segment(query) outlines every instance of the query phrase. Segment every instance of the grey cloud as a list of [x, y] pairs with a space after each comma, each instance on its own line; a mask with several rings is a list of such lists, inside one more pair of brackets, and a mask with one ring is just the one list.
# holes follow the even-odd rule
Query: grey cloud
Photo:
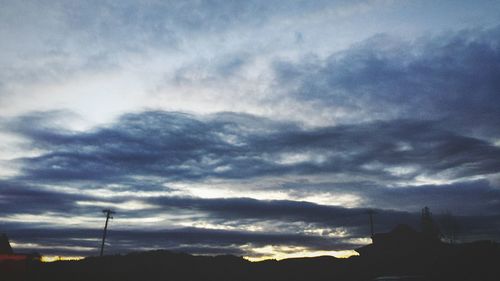
[[67, 212], [75, 214], [79, 211], [75, 204], [76, 201], [81, 200], [90, 200], [95, 198], [91, 196], [87, 196], [79, 194], [71, 194], [58, 191], [53, 191], [42, 188], [35, 185], [24, 184], [16, 181], [12, 181], [0, 180], [0, 215], [5, 216], [15, 214], [26, 214], [24, 213], [38, 214], [46, 212]]
[[500, 85], [497, 78], [500, 74], [500, 42], [498, 42], [500, 27], [489, 29], [476, 29], [466, 30], [444, 36], [426, 37], [410, 42], [398, 41], [386, 35], [379, 35], [355, 45], [347, 50], [333, 55], [324, 60], [316, 59], [306, 59], [299, 64], [282, 61], [275, 62], [275, 72], [278, 80], [277, 85], [293, 92], [298, 99], [325, 103], [348, 114], [339, 121], [348, 122], [357, 122], [365, 120], [403, 118], [430, 120], [441, 119], [458, 130], [490, 137], [498, 137], [500, 114], [498, 109]]
[[[259, 200], [247, 198], [230, 198], [208, 199], [189, 197], [162, 197], [142, 198], [131, 195], [105, 199], [109, 203], [118, 203], [133, 199], [155, 205], [157, 208], [131, 211], [121, 210], [115, 215], [115, 223], [119, 223], [120, 219], [145, 217], [161, 214], [180, 215], [187, 211], [191, 214], [190, 218], [183, 217], [184, 220], [206, 222], [223, 227], [230, 226], [236, 229], [244, 225], [259, 225], [266, 222], [276, 228], [276, 233], [215, 230], [192, 228], [161, 230], [139, 230], [139, 224], [134, 229], [124, 230], [119, 228], [110, 230], [110, 246], [113, 252], [124, 252], [141, 249], [164, 248], [195, 253], [218, 253], [217, 249], [226, 248], [228, 253], [242, 253], [242, 245], [251, 245], [255, 247], [269, 245], [292, 245], [325, 250], [351, 249], [359, 245], [348, 239], [368, 236], [367, 208], [349, 208], [321, 205], [308, 202], [281, 200]], [[500, 227], [497, 223], [499, 215], [497, 205], [499, 191], [484, 188], [484, 183], [479, 182], [472, 185], [410, 188], [390, 190], [358, 190], [359, 194], [371, 199], [374, 206], [391, 206], [401, 210], [412, 208], [412, 204], [427, 203], [433, 207], [444, 199], [462, 202], [467, 199], [471, 203], [455, 214], [461, 228], [460, 239], [464, 240], [481, 239], [496, 239]], [[35, 223], [9, 222], [0, 224], [0, 228], [8, 231], [14, 241], [22, 243], [28, 242], [42, 245], [40, 249], [45, 254], [93, 254], [87, 250], [96, 247], [100, 229], [81, 229], [72, 227], [63, 229], [49, 227], [45, 222]], [[79, 214], [98, 213], [95, 207], [82, 207], [75, 204], [75, 200], [104, 201], [101, 198], [36, 190], [34, 187], [12, 186], [3, 181], [1, 199], [2, 215], [50, 212], [67, 216]], [[418, 228], [419, 211], [409, 212], [372, 207], [376, 211], [375, 220], [376, 231], [381, 232], [387, 231], [402, 222]], [[306, 235], [301, 228], [306, 226], [313, 229], [338, 228], [346, 230], [346, 236], [334, 238], [323, 235]], [[442, 212], [433, 208], [437, 222], [441, 219]], [[483, 212], [477, 209], [470, 210], [470, 204], [477, 204], [481, 202], [483, 206], [478, 206]]]
[[[264, 1], [260, 0], [246, 1], [161, 1], [122, 1], [111, 0], [107, 1], [25, 1], [21, 3], [3, 3], [1, 28], [5, 30], [22, 27], [21, 31], [38, 32], [37, 39], [42, 39], [52, 46], [59, 46], [71, 51], [75, 44], [84, 42], [92, 44], [94, 50], [130, 51], [135, 52], [149, 47], [176, 48], [193, 36], [211, 35], [232, 29], [258, 27], [266, 23], [272, 18], [299, 15], [305, 11], [315, 11], [327, 6], [347, 5], [350, 1], [317, 1], [313, 3], [308, 3], [301, 1], [293, 1], [285, 5], [280, 1]], [[25, 21], [20, 21], [15, 15], [26, 15]], [[86, 52], [91, 50], [80, 50]]]
[[[184, 65], [175, 71], [174, 77], [166, 77], [164, 83], [166, 85], [204, 85], [208, 86], [221, 85], [226, 85], [231, 77], [237, 76], [244, 79], [240, 73], [243, 68], [254, 59], [255, 55], [244, 52], [241, 53], [227, 54], [221, 58], [217, 59], [213, 58], [209, 60], [203, 60], [190, 64]], [[158, 87], [164, 86], [162, 83]]]
[[[4, 1], [0, 13], [0, 30], [3, 36], [0, 60], [6, 65], [0, 72], [1, 90], [7, 92], [14, 86], [42, 82], [61, 82], [80, 74], [108, 72], [126, 67], [131, 57], [136, 58], [147, 56], [154, 50], [181, 56], [194, 47], [203, 47], [217, 41], [216, 46], [223, 46], [225, 41], [233, 41], [235, 35], [264, 27], [276, 19], [300, 17], [305, 13], [312, 13], [327, 8], [350, 6], [352, 1], [316, 1], [312, 2], [292, 1], [284, 5], [282, 1], [219, 1], [122, 1], [111, 0], [107, 1], [28, 1], [19, 2]], [[217, 69], [223, 72], [238, 65], [238, 61], [222, 65]]]
[[[395, 224], [404, 223], [418, 227], [419, 209], [426, 205], [431, 207], [438, 219], [448, 210], [458, 217], [458, 221], [463, 227], [462, 234], [464, 238], [474, 237], [480, 233], [484, 236], [494, 237], [498, 227], [495, 220], [498, 216], [500, 192], [488, 186], [485, 182], [479, 181], [474, 183], [439, 186], [427, 186], [390, 189], [384, 188], [344, 188], [332, 191], [352, 193], [362, 196], [364, 208], [349, 208], [323, 205], [307, 202], [284, 200], [259, 200], [248, 198], [229, 198], [207, 199], [192, 197], [170, 197], [160, 196], [145, 198], [137, 197], [132, 195], [103, 198], [51, 191], [40, 188], [4, 182], [0, 186], [3, 195], [0, 197], [1, 215], [6, 216], [14, 214], [41, 214], [49, 212], [66, 216], [94, 213], [98, 214], [100, 209], [94, 206], [77, 206], [76, 201], [92, 202], [96, 201], [119, 205], [130, 200], [140, 201], [155, 206], [151, 209], [135, 210], [120, 210], [116, 219], [148, 217], [160, 214], [178, 215], [186, 220], [207, 222], [214, 225], [227, 226], [237, 229], [245, 225], [272, 225], [280, 228], [282, 232], [302, 232], [301, 227], [324, 228], [341, 228], [347, 230], [350, 237], [364, 237], [367, 233], [367, 208], [377, 211], [376, 220], [377, 231], [389, 231]], [[27, 226], [20, 222], [16, 225], [2, 224], [3, 228], [14, 230]], [[36, 227], [41, 227], [49, 222], [39, 222]], [[389, 205], [394, 210], [386, 209]], [[33, 223], [28, 224], [33, 228]], [[187, 218], [184, 214], [190, 214]]]
[[[242, 252], [238, 248], [244, 245], [251, 245], [255, 247], [270, 245], [285, 245], [302, 246], [319, 249], [348, 249], [353, 246], [343, 241], [320, 237], [297, 234], [230, 231], [201, 229], [197, 228], [184, 228], [180, 229], [139, 231], [141, 230], [109, 230], [109, 240], [108, 253], [120, 253], [134, 251], [145, 248], [163, 248], [176, 250], [189, 249], [194, 250], [190, 253], [205, 253], [208, 247], [225, 247], [227, 251]], [[101, 233], [101, 229], [70, 229], [62, 230], [42, 228], [35, 229], [19, 229], [12, 231], [11, 238], [17, 242], [34, 242], [45, 246], [43, 254], [59, 254], [63, 252], [67, 254], [78, 254], [89, 255], [93, 254], [92, 248], [98, 249], [98, 239]], [[50, 249], [51, 246], [62, 246], [68, 246], [68, 249]], [[78, 249], [77, 246], [91, 249]], [[198, 248], [205, 248], [200, 252]]]
[[[312, 175], [342, 173], [353, 175], [369, 175], [381, 182], [410, 180], [420, 175], [429, 176], [446, 174], [447, 177], [456, 178], [486, 175], [498, 172], [500, 149], [486, 141], [456, 134], [445, 129], [438, 123], [428, 121], [398, 120], [308, 129], [303, 129], [293, 124], [275, 122], [247, 115], [229, 114], [215, 115], [207, 119], [185, 114], [157, 111], [124, 115], [117, 123], [88, 132], [69, 132], [33, 124], [28, 117], [12, 120], [6, 127], [12, 132], [20, 134], [29, 140], [32, 145], [48, 151], [40, 156], [18, 159], [23, 166], [21, 178], [42, 181], [100, 180], [109, 182], [136, 176], [155, 176], [170, 180], [191, 180], [209, 178], [241, 179], [270, 175]], [[279, 161], [288, 154], [302, 154], [307, 158], [294, 162]], [[413, 166], [412, 173], [399, 175], [386, 169]]]
[[[444, 208], [462, 215], [485, 215], [494, 216], [498, 214], [498, 193], [484, 181], [443, 186], [398, 187], [386, 188], [387, 184], [410, 182], [419, 176], [431, 176], [445, 173], [451, 178], [484, 176], [498, 172], [499, 149], [485, 141], [459, 135], [444, 129], [440, 123], [409, 120], [398, 120], [308, 129], [293, 124], [281, 123], [252, 116], [232, 113], [219, 114], [203, 118], [185, 114], [158, 111], [125, 115], [115, 124], [81, 133], [62, 131], [32, 121], [39, 118], [23, 117], [9, 122], [11, 131], [16, 132], [47, 152], [39, 156], [17, 160], [23, 164], [21, 174], [11, 181], [52, 184], [70, 184], [79, 188], [91, 188], [98, 185], [120, 184], [124, 189], [168, 190], [160, 181], [201, 181], [211, 178], [231, 180], [254, 179], [265, 176], [283, 177], [289, 175], [308, 177], [343, 174], [352, 177], [370, 176], [371, 180], [361, 185], [352, 180], [343, 185], [335, 183], [322, 186], [299, 182], [271, 188], [284, 188], [292, 194], [322, 192], [357, 195], [366, 207], [400, 210], [396, 211], [381, 210], [377, 220], [381, 230], [387, 230], [397, 223], [410, 222], [415, 225], [418, 217], [404, 211], [415, 212], [427, 204], [440, 213]], [[251, 199], [209, 199], [158, 197], [146, 201], [177, 214], [190, 209], [202, 220], [235, 226], [253, 221], [294, 222], [331, 227], [347, 227], [352, 234], [365, 234], [365, 209], [351, 209], [323, 206], [305, 202], [283, 201], [259, 201]], [[307, 158], [295, 163], [283, 163], [276, 160], [286, 153], [321, 155], [322, 161]], [[40, 200], [30, 197], [37, 204], [19, 209], [46, 211], [51, 206], [44, 205], [45, 197], [58, 195], [41, 193]], [[80, 199], [62, 194], [58, 199], [77, 212], [91, 211], [84, 208], [71, 206], [71, 202]], [[386, 169], [409, 166], [416, 168], [408, 174], [394, 174]], [[111, 198], [109, 203], [121, 203], [131, 198]], [[123, 211], [125, 217], [137, 217], [133, 212]], [[16, 202], [20, 197], [14, 192], [9, 192]], [[469, 202], [461, 208], [456, 203], [465, 201]], [[151, 212], [143, 209], [140, 213], [146, 216]], [[491, 226], [483, 229], [495, 229]]]
[[[367, 209], [359, 208], [349, 208], [320, 205], [308, 202], [281, 200], [270, 200], [268, 201], [245, 198], [211, 199], [188, 198], [174, 197], [157, 197], [148, 201], [164, 208], [197, 210], [202, 213], [208, 213], [209, 215], [206, 219], [223, 222], [232, 221], [241, 221], [247, 219], [258, 221], [302, 222], [316, 224], [319, 226], [336, 227], [358, 227], [365, 226]], [[397, 221], [401, 222], [405, 221], [412, 222], [411, 214], [404, 212], [388, 210], [379, 210], [380, 226], [384, 225], [384, 229], [391, 226]]]
[[[321, 205], [308, 202], [280, 200], [258, 200], [246, 198], [211, 199], [164, 197], [152, 198], [150, 202], [173, 211], [177, 209], [185, 209], [194, 210], [199, 213], [209, 215], [203, 216], [203, 220], [222, 225], [249, 225], [269, 221], [274, 225], [282, 225], [283, 229], [289, 229], [296, 232], [302, 231], [291, 224], [295, 222], [301, 222], [314, 228], [341, 228], [347, 230], [349, 237], [366, 237], [368, 232], [367, 223], [367, 212], [369, 208], [376, 211], [375, 221], [376, 231], [381, 232], [388, 231], [398, 224], [405, 223], [419, 229], [419, 211], [424, 206], [430, 206], [434, 213], [437, 222], [449, 211], [453, 214], [462, 228], [461, 234], [463, 239], [474, 239], [479, 233], [483, 237], [498, 238], [497, 232], [500, 226], [495, 222], [498, 216], [500, 191], [487, 187], [484, 183], [477, 182], [470, 184], [460, 184], [445, 186], [428, 186], [409, 188], [366, 190], [358, 190], [358, 194], [366, 201], [365, 208], [350, 208]], [[391, 206], [392, 210], [386, 207]]]
[[[161, 213], [179, 215], [187, 212], [190, 214], [188, 220], [199, 220], [222, 225], [227, 225], [238, 228], [239, 225], [263, 222], [274, 222], [273, 225], [300, 222], [318, 227], [335, 227], [352, 228], [352, 231], [356, 231], [360, 228], [364, 228], [367, 209], [327, 206], [306, 202], [283, 200], [273, 200], [267, 201], [248, 198], [205, 199], [193, 197], [170, 197], [160, 196], [145, 198], [138, 196], [131, 195], [106, 198], [47, 189], [39, 186], [25, 185], [19, 183], [2, 181], [0, 185], [0, 204], [1, 210], [0, 215], [6, 217], [17, 214], [43, 214], [50, 213], [68, 217], [78, 215], [97, 214], [101, 211], [98, 206], [76, 204], [78, 201], [107, 203], [111, 205], [119, 205], [131, 200], [151, 204], [153, 208], [138, 210], [132, 210], [120, 209], [118, 218], [131, 218], [150, 217]], [[379, 226], [387, 229], [399, 222], [414, 223], [413, 215], [402, 211], [384, 210], [379, 210]], [[35, 224], [39, 227], [52, 222], [42, 221]], [[19, 221], [19, 226], [11, 225], [11, 229], [24, 225]]]
[[424, 206], [428, 206], [438, 214], [448, 211], [458, 215], [493, 215], [498, 214], [500, 207], [500, 189], [491, 185], [487, 180], [480, 180], [452, 183], [448, 184], [422, 185], [409, 185], [389, 188], [385, 186], [380, 186], [373, 182], [358, 182], [353, 180], [344, 183], [332, 182], [324, 182], [314, 183], [305, 181], [299, 182], [286, 182], [276, 187], [279, 190], [286, 190], [294, 196], [298, 198], [305, 197], [312, 194], [323, 193], [328, 193], [333, 196], [346, 194], [351, 195], [358, 196], [360, 200], [359, 204], [368, 208], [376, 208], [380, 206], [389, 206], [397, 210], [405, 210], [411, 212], [417, 212]]
[[[367, 217], [363, 219], [364, 227], [360, 227], [349, 233], [349, 236], [334, 238], [325, 236], [309, 235], [284, 231], [274, 232], [253, 232], [203, 229], [199, 228], [188, 228], [157, 230], [150, 229], [146, 230], [133, 229], [127, 230], [113, 229], [109, 230], [107, 253], [121, 253], [135, 251], [143, 249], [161, 248], [188, 252], [198, 254], [216, 254], [220, 248], [226, 249], [225, 253], [250, 254], [249, 249], [244, 249], [243, 246], [262, 247], [267, 245], [284, 246], [296, 246], [319, 250], [333, 250], [352, 249], [359, 246], [359, 242], [354, 241], [349, 238], [364, 237], [368, 234]], [[9, 225], [11, 239], [17, 243], [35, 243], [40, 245], [39, 250], [44, 254], [67, 254], [91, 255], [97, 253], [101, 229], [73, 228], [60, 229], [39, 227], [38, 228]], [[475, 239], [486, 239], [498, 238], [497, 233], [500, 227], [497, 223], [499, 216], [457, 216], [461, 229], [458, 238], [466, 242]], [[397, 223], [402, 223], [401, 221], [392, 221], [392, 225], [381, 225], [380, 220], [384, 213], [376, 213], [375, 220], [376, 231], [386, 231], [390, 229]], [[411, 214], [415, 219], [409, 221], [418, 228], [417, 220], [419, 213]], [[435, 216], [436, 220], [439, 221], [439, 216]], [[408, 218], [405, 219], [404, 223], [408, 223]]]
[[500, 190], [491, 186], [485, 181], [473, 181], [475, 182], [459, 183], [444, 185], [430, 185], [424, 186], [389, 189], [380, 188], [373, 192], [366, 190], [363, 194], [373, 206], [379, 206], [386, 204], [398, 209], [403, 208], [407, 210], [417, 210], [424, 205], [428, 206], [438, 214], [448, 211], [464, 216], [483, 215], [498, 215], [500, 208]]

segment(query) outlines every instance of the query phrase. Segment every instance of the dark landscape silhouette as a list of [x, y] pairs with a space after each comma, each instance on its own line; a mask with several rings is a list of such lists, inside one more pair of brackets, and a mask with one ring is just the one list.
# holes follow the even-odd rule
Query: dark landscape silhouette
[[423, 208], [422, 213], [422, 230], [418, 231], [405, 224], [397, 225], [392, 231], [385, 233], [373, 233], [372, 243], [356, 249], [359, 255], [346, 258], [338, 258], [327, 256], [308, 258], [297, 258], [251, 262], [241, 257], [229, 255], [213, 256], [198, 256], [164, 250], [134, 252], [122, 255], [108, 255], [97, 257], [90, 257], [76, 261], [60, 261], [49, 263], [41, 263], [39, 255], [16, 254], [10, 246], [6, 235], [2, 235], [0, 243], [0, 280], [166, 280], [360, 280], [417, 280], [447, 280], [494, 281], [500, 278], [500, 245], [492, 241], [480, 241], [465, 243], [456, 243], [444, 242], [432, 219], [428, 208]]

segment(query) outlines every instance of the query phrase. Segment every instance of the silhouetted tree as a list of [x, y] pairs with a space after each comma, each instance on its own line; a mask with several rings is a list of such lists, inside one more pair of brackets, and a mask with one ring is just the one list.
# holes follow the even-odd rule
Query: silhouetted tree
[[440, 231], [438, 227], [434, 221], [432, 217], [432, 213], [431, 213], [429, 208], [427, 206], [422, 209], [421, 220], [421, 230], [424, 235], [431, 239], [440, 239]]

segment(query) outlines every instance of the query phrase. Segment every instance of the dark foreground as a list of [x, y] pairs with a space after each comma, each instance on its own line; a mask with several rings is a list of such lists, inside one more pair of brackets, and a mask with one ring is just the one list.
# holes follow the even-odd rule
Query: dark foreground
[[447, 249], [425, 255], [410, 254], [406, 256], [363, 257], [359, 256], [343, 259], [328, 257], [293, 259], [278, 261], [271, 260], [260, 262], [251, 262], [235, 256], [219, 256], [215, 257], [197, 256], [160, 250], [156, 251], [133, 253], [125, 255], [107, 256], [101, 258], [93, 257], [78, 261], [65, 261], [49, 263], [40, 263], [34, 262], [21, 271], [6, 272], [5, 265], [0, 273], [0, 281], [15, 280], [123, 280], [184, 280], [188, 281], [205, 280], [357, 280], [373, 280], [382, 276], [420, 276], [406, 279], [382, 279], [386, 280], [445, 280], [496, 281], [500, 280], [500, 246], [495, 243], [484, 242], [459, 245], [450, 245]]

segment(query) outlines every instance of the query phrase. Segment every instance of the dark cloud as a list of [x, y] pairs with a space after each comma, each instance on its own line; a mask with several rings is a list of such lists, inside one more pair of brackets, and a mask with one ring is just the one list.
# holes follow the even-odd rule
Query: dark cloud
[[[39, 181], [72, 181], [76, 180], [111, 181], [123, 180], [135, 176], [155, 176], [171, 180], [193, 180], [207, 178], [243, 179], [269, 175], [312, 175], [342, 173], [350, 175], [369, 175], [383, 182], [413, 179], [418, 176], [432, 176], [445, 174], [449, 178], [470, 177], [497, 173], [500, 162], [500, 149], [486, 141], [457, 134], [447, 130], [439, 123], [428, 121], [404, 120], [383, 121], [341, 126], [304, 129], [292, 124], [275, 122], [246, 115], [224, 114], [204, 118], [178, 113], [156, 111], [124, 115], [117, 123], [88, 132], [74, 132], [61, 130], [32, 121], [33, 117], [22, 117], [9, 123], [10, 130], [27, 138], [31, 145], [48, 151], [40, 156], [18, 159], [22, 166], [21, 178]], [[389, 169], [412, 167], [411, 173], [398, 173]], [[297, 154], [300, 160], [292, 160]]]
[[[119, 209], [119, 218], [137, 218], [154, 216], [160, 214], [181, 215], [188, 212], [189, 217], [184, 219], [192, 221], [198, 220], [221, 226], [229, 226], [236, 229], [243, 225], [266, 223], [285, 229], [293, 229], [300, 232], [293, 224], [298, 222], [313, 228], [345, 228], [352, 236], [361, 237], [366, 236], [366, 214], [369, 207], [378, 211], [376, 224], [379, 231], [385, 231], [400, 223], [407, 223], [418, 227], [418, 212], [422, 206], [427, 205], [439, 216], [449, 211], [460, 217], [485, 216], [479, 226], [464, 220], [471, 228], [464, 231], [464, 237], [476, 233], [478, 227], [485, 233], [494, 234], [495, 220], [487, 220], [499, 215], [500, 190], [490, 187], [485, 181], [437, 186], [403, 187], [399, 188], [365, 187], [346, 187], [331, 185], [328, 189], [333, 192], [355, 194], [363, 198], [362, 204], [367, 208], [350, 208], [321, 205], [309, 202], [285, 200], [259, 200], [248, 198], [231, 198], [205, 199], [193, 197], [169, 197], [161, 196], [142, 198], [131, 195], [106, 198], [47, 190], [41, 187], [27, 186], [3, 181], [0, 186], [1, 191], [0, 202], [2, 216], [9, 216], [15, 214], [40, 214], [49, 213], [66, 217], [78, 215], [98, 214], [101, 210], [96, 206], [80, 206], [76, 201], [97, 202], [119, 205], [134, 200], [149, 204], [154, 206], [140, 211]], [[287, 186], [290, 189], [308, 188], [307, 192], [325, 191], [322, 186]], [[22, 222], [17, 226], [11, 225], [5, 228], [27, 227]], [[40, 221], [37, 225], [42, 226], [51, 223]], [[395, 210], [408, 210], [413, 212], [399, 211]]]
[[[222, 223], [229, 221], [235, 221], [238, 226], [238, 221], [249, 220], [256, 222], [262, 221], [301, 222], [315, 224], [319, 227], [358, 227], [366, 225], [366, 216], [368, 209], [339, 207], [320, 205], [313, 203], [300, 201], [280, 200], [272, 200], [268, 201], [245, 198], [210, 199], [171, 197], [159, 197], [149, 200], [149, 202], [167, 208], [196, 210], [203, 213], [208, 213], [210, 216], [203, 218]], [[393, 225], [395, 221], [412, 221], [411, 214], [404, 212], [385, 210], [379, 210], [380, 225], [388, 226]]]
[[[226, 248], [228, 252], [239, 252], [238, 248], [242, 246], [261, 247], [267, 245], [299, 246], [322, 250], [339, 249], [348, 249], [354, 245], [339, 240], [323, 237], [298, 234], [251, 232], [201, 229], [197, 228], [181, 228], [183, 229], [159, 230], [150, 230], [146, 231], [136, 230], [110, 230], [108, 252], [113, 253], [129, 252], [147, 248], [163, 248], [175, 250], [192, 249], [191, 253], [202, 254], [211, 248]], [[88, 255], [97, 254], [101, 229], [70, 229], [62, 230], [42, 228], [29, 229], [19, 229], [12, 231], [11, 238], [18, 243], [24, 243], [29, 242], [43, 245], [44, 254], [50, 254], [64, 252], [68, 254], [81, 254]], [[68, 247], [63, 250], [57, 248], [61, 246]], [[56, 248], [51, 251], [51, 247]]]
[[74, 214], [85, 210], [79, 210], [75, 204], [76, 201], [82, 200], [91, 200], [96, 198], [75, 193], [69, 193], [53, 190], [48, 190], [37, 186], [29, 185], [14, 181], [8, 181], [2, 180], [0, 183], [0, 216], [5, 216], [15, 214], [26, 214], [24, 213], [38, 214], [46, 212], [67, 212]]
[[364, 41], [343, 52], [337, 53], [324, 60], [309, 58], [298, 64], [284, 61], [276, 62], [275, 69], [278, 81], [277, 85], [286, 87], [302, 100], [326, 103], [347, 113], [344, 122], [358, 122], [362, 120], [401, 118], [422, 119], [441, 119], [460, 131], [467, 131], [495, 137], [500, 136], [500, 111], [496, 105], [500, 102], [499, 97], [500, 83], [497, 78], [500, 74], [500, 27], [490, 29], [472, 29], [441, 36], [421, 38], [412, 42], [402, 42], [385, 35], [379, 35]]
[[[50, 212], [55, 216], [70, 218], [76, 215], [99, 214], [100, 208], [75, 204], [80, 200], [105, 202], [119, 204], [133, 199], [154, 205], [153, 209], [133, 210], [118, 210], [110, 232], [110, 251], [117, 253], [143, 249], [164, 248], [200, 254], [214, 254], [223, 252], [236, 254], [249, 253], [243, 246], [260, 247], [267, 245], [297, 246], [320, 250], [353, 249], [361, 242], [351, 239], [367, 237], [368, 231], [367, 208], [350, 208], [320, 205], [308, 202], [284, 200], [259, 200], [248, 198], [229, 198], [207, 199], [188, 197], [160, 197], [142, 198], [131, 195], [104, 199], [95, 197], [46, 191], [27, 186], [16, 186], [2, 181], [0, 203], [3, 218], [15, 214], [42, 214]], [[370, 206], [390, 206], [400, 210], [418, 208], [413, 212], [408, 212], [372, 207], [375, 212], [375, 230], [383, 233], [401, 222], [419, 229], [419, 204], [426, 203], [433, 208], [436, 221], [440, 223], [446, 209], [439, 209], [451, 202], [456, 204], [455, 209], [451, 209], [460, 228], [459, 238], [464, 241], [475, 239], [498, 239], [499, 222], [498, 206], [500, 192], [480, 182], [468, 184], [444, 186], [428, 186], [412, 188], [357, 190], [359, 194], [369, 199]], [[81, 228], [81, 224], [61, 229], [46, 221], [35, 222], [0, 222], [0, 228], [8, 231], [14, 241], [21, 244], [21, 249], [36, 249], [46, 254], [78, 254], [89, 255], [97, 247], [101, 229]], [[244, 228], [249, 225], [267, 225], [272, 227], [263, 231], [214, 230], [198, 228], [167, 229], [160, 230], [153, 228], [140, 231], [140, 224], [124, 226], [120, 219], [157, 216], [162, 214], [179, 215], [183, 220], [204, 222], [221, 227]], [[341, 236], [330, 237], [335, 228], [345, 231]], [[322, 229], [322, 233], [309, 234], [302, 229]], [[474, 207], [480, 201], [483, 205]], [[458, 207], [457, 202], [464, 203]], [[33, 243], [26, 246], [22, 243]], [[186, 210], [190, 215], [186, 218]]]
[[[172, 197], [160, 196], [145, 198], [132, 195], [124, 196], [116, 196], [108, 198], [70, 193], [59, 191], [48, 190], [42, 187], [28, 186], [7, 182], [0, 182], [0, 189], [2, 193], [0, 199], [1, 215], [7, 217], [17, 214], [49, 214], [69, 218], [78, 215], [98, 214], [100, 211], [99, 204], [120, 205], [132, 200], [147, 203], [153, 206], [139, 211], [135, 210], [119, 209], [118, 218], [134, 218], [149, 217], [161, 214], [180, 215], [188, 212], [190, 221], [198, 220], [222, 226], [229, 226], [236, 228], [244, 224], [249, 225], [254, 223], [269, 222], [273, 225], [282, 224], [286, 229], [286, 224], [300, 222], [314, 227], [347, 228], [351, 229], [351, 235], [365, 236], [366, 214], [368, 209], [327, 206], [308, 202], [285, 200], [259, 200], [248, 198], [229, 198], [207, 199], [192, 197]], [[405, 222], [414, 223], [416, 216], [407, 212], [388, 210], [379, 210], [378, 223], [381, 228], [388, 229], [396, 223]], [[53, 223], [49, 221], [41, 221], [37, 223], [30, 222], [26, 225], [41, 227]], [[16, 228], [25, 227], [25, 223], [19, 222], [18, 225], [9, 225], [8, 228]], [[89, 203], [100, 202], [96, 205], [80, 205], [81, 200]]]
[[416, 212], [424, 206], [428, 206], [439, 214], [448, 211], [462, 215], [478, 215], [497, 214], [500, 209], [500, 190], [485, 180], [471, 181], [445, 184], [410, 186], [401, 186], [389, 188], [384, 186], [380, 186], [372, 182], [360, 182], [352, 181], [347, 183], [325, 182], [316, 183], [306, 182], [288, 182], [281, 185], [282, 190], [288, 190], [297, 198], [305, 197], [311, 194], [320, 193], [329, 193], [333, 195], [345, 195], [345, 194], [357, 196], [360, 200], [359, 204], [367, 207], [374, 208], [381, 206], [389, 206], [394, 209]]
[[[363, 217], [365, 225], [362, 229], [365, 233], [350, 233], [343, 237], [332, 237], [306, 234], [298, 232], [291, 232], [284, 230], [272, 232], [254, 232], [230, 230], [217, 230], [198, 228], [187, 228], [156, 230], [157, 229], [139, 230], [138, 228], [126, 230], [112, 228], [109, 232], [107, 253], [122, 253], [146, 249], [156, 249], [161, 248], [187, 252], [197, 254], [215, 254], [219, 253], [250, 254], [252, 248], [263, 247], [267, 245], [304, 247], [313, 250], [343, 250], [352, 249], [360, 246], [360, 242], [350, 238], [366, 237], [368, 230], [367, 217]], [[20, 245], [22, 249], [35, 249], [47, 255], [53, 254], [78, 255], [93, 255], [97, 254], [101, 229], [81, 228], [69, 228], [61, 229], [41, 227], [36, 228], [16, 227], [9, 225], [11, 239]], [[473, 239], [487, 239], [498, 238], [498, 231], [500, 227], [497, 222], [500, 216], [455, 216], [461, 230], [457, 234], [461, 241], [469, 241]], [[375, 226], [377, 231], [386, 231], [401, 221], [393, 220], [391, 226], [380, 223], [385, 211], [381, 210], [375, 216]], [[409, 215], [403, 219], [405, 223], [409, 222], [418, 229], [417, 219], [419, 214], [414, 212], [412, 221]], [[23, 243], [32, 243], [38, 246], [22, 246]], [[436, 214], [435, 219], [439, 223], [442, 217]]]
[[426, 204], [438, 214], [448, 211], [461, 215], [498, 215], [500, 208], [500, 191], [497, 187], [492, 187], [485, 181], [476, 181], [472, 182], [441, 185], [430, 185], [414, 187], [407, 187], [390, 189], [382, 188], [372, 191], [366, 190], [359, 193], [368, 198], [371, 205], [376, 206], [387, 205], [397, 209], [417, 210]]
[[[447, 130], [440, 122], [412, 120], [396, 120], [313, 128], [303, 128], [296, 124], [279, 122], [244, 114], [226, 113], [202, 117], [172, 112], [155, 111], [124, 115], [115, 123], [86, 132], [62, 130], [42, 113], [4, 121], [4, 127], [21, 136], [34, 147], [42, 149], [42, 155], [15, 160], [21, 164], [20, 174], [3, 184], [3, 205], [8, 213], [25, 213], [69, 210], [71, 214], [97, 212], [96, 207], [76, 205], [76, 201], [98, 201], [119, 204], [134, 200], [155, 205], [153, 209], [137, 212], [122, 210], [122, 217], [154, 216], [157, 211], [178, 214], [189, 211], [191, 218], [238, 229], [240, 225], [265, 222], [296, 230], [297, 226], [286, 226], [295, 223], [317, 227], [345, 227], [350, 234], [360, 238], [366, 235], [366, 212], [368, 208], [378, 209], [377, 221], [378, 229], [387, 230], [398, 223], [418, 224], [418, 210], [426, 204], [439, 212], [449, 210], [460, 215], [498, 215], [498, 192], [485, 181], [431, 186], [404, 186], [420, 177], [444, 176], [450, 179], [481, 177], [498, 172], [500, 149], [486, 141]], [[266, 201], [245, 198], [209, 199], [158, 196], [146, 199], [132, 196], [116, 196], [106, 199], [61, 193], [36, 188], [38, 184], [53, 185], [67, 184], [75, 188], [91, 189], [101, 185], [119, 184], [118, 190], [172, 190], [164, 185], [172, 180], [194, 182], [215, 178], [236, 181], [272, 176], [278, 178], [291, 175], [309, 178], [328, 175], [358, 178], [368, 177], [364, 181], [348, 180], [343, 184], [295, 182], [269, 187], [273, 189], [283, 189], [292, 194], [327, 192], [333, 195], [354, 194], [367, 208], [348, 208], [326, 206], [305, 202], [280, 200]], [[16, 207], [12, 203], [22, 199], [30, 205]], [[488, 220], [484, 220], [481, 228], [487, 229]], [[48, 201], [58, 202], [57, 208], [50, 205]], [[17, 182], [26, 184], [16, 187], [11, 184]], [[410, 166], [409, 172], [397, 172]], [[300, 155], [299, 160], [293, 160], [293, 155]], [[495, 227], [490, 221], [490, 234]], [[467, 202], [460, 207], [457, 202]], [[293, 161], [286, 160], [291, 155]]]
[[[419, 229], [419, 211], [424, 206], [430, 206], [437, 218], [441, 218], [447, 213], [451, 213], [457, 217], [457, 222], [463, 226], [462, 238], [469, 239], [481, 231], [484, 237], [495, 236], [499, 226], [494, 219], [499, 216], [500, 191], [487, 185], [483, 181], [474, 183], [439, 186], [427, 186], [390, 189], [384, 188], [376, 188], [365, 190], [357, 190], [357, 194], [363, 198], [367, 208], [350, 208], [321, 205], [308, 202], [281, 200], [272, 200], [268, 201], [245, 198], [211, 199], [167, 197], [154, 198], [149, 201], [170, 210], [181, 209], [195, 210], [202, 214], [209, 214], [202, 219], [220, 225], [248, 225], [271, 221], [271, 225], [278, 225], [281, 221], [283, 229], [287, 229], [286, 224], [297, 222], [317, 228], [345, 228], [351, 237], [365, 237], [367, 233], [367, 214], [368, 208], [376, 211], [376, 223], [377, 231], [388, 231], [398, 224], [407, 223]], [[409, 210], [410, 212], [397, 210]]]

